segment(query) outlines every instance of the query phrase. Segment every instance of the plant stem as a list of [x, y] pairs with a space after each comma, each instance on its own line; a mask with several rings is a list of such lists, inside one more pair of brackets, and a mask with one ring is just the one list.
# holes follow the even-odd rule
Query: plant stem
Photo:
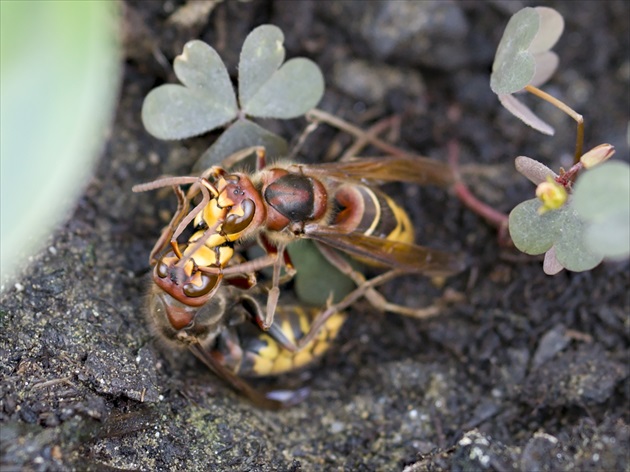
[[448, 141], [448, 161], [455, 178], [453, 189], [458, 199], [469, 209], [474, 213], [482, 217], [490, 224], [498, 229], [500, 243], [506, 246], [510, 244], [510, 240], [508, 230], [508, 215], [496, 210], [480, 200], [473, 194], [461, 178], [459, 167], [459, 146], [455, 140]]
[[574, 159], [574, 164], [578, 163], [583, 152], [584, 130], [584, 120], [582, 115], [578, 113], [563, 102], [532, 85], [525, 86], [525, 90], [553, 105], [575, 120], [577, 123], [576, 147]]

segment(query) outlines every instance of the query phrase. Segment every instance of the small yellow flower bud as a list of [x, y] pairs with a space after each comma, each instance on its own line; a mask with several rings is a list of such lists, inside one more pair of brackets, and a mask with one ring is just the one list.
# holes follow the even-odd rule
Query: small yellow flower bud
[[586, 170], [606, 160], [612, 156], [615, 152], [615, 148], [610, 144], [600, 144], [583, 155], [581, 156], [580, 161], [583, 165]]
[[555, 181], [552, 176], [547, 176], [547, 180], [539, 184], [536, 189], [536, 196], [541, 200], [543, 204], [538, 210], [539, 214], [543, 214], [547, 211], [560, 208], [566, 201], [568, 197], [566, 189]]

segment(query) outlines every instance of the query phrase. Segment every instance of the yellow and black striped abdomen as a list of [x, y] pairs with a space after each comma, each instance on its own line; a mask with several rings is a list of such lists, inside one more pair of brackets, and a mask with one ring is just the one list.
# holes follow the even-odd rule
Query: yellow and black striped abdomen
[[[381, 217], [376, 226], [375, 236], [381, 235], [386, 239], [410, 244], [414, 244], [415, 236], [414, 229], [410, 219], [406, 211], [388, 196], [381, 192], [377, 193], [379, 203], [381, 208]], [[373, 192], [375, 190], [369, 189]]]
[[354, 184], [343, 185], [336, 191], [334, 196], [337, 207], [337, 213], [333, 222], [333, 226], [343, 232], [355, 232], [392, 241], [413, 244], [415, 238], [413, 226], [409, 217], [405, 210], [383, 192], [369, 186]]
[[284, 339], [294, 344], [300, 341], [309, 331], [315, 317], [320, 313], [321, 309], [296, 305], [279, 305], [276, 310], [274, 321], [268, 332], [263, 332], [252, 323], [243, 323], [235, 327], [229, 334], [225, 332], [219, 336], [216, 349], [222, 354], [226, 364], [238, 375], [246, 377], [258, 377], [273, 376], [300, 369], [314, 361], [326, 352], [337, 335], [346, 318], [343, 313], [335, 313], [324, 325], [313, 340], [297, 353], [284, 348], [278, 340]]

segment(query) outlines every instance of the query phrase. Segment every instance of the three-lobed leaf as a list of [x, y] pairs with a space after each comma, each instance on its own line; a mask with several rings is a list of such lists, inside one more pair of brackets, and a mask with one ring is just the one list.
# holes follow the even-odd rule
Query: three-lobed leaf
[[[287, 155], [288, 151], [288, 143], [281, 137], [267, 130], [247, 119], [243, 119], [236, 122], [221, 134], [213, 144], [206, 150], [195, 164], [193, 170], [201, 172], [212, 166], [218, 165], [222, 165], [222, 161], [227, 157], [241, 150], [255, 146], [264, 146], [268, 160], [273, 160]], [[251, 170], [255, 168], [255, 157], [247, 158], [241, 162], [239, 167], [247, 167]]]
[[509, 227], [510, 235], [516, 247], [523, 252], [532, 255], [542, 254], [549, 251], [553, 248], [557, 261], [564, 267], [569, 270], [578, 272], [592, 269], [602, 261], [603, 255], [591, 249], [585, 242], [583, 236], [587, 226], [585, 221], [579, 217], [570, 202], [562, 208], [541, 214], [537, 213], [541, 203], [538, 199], [530, 199], [516, 206], [509, 215]]
[[535, 55], [543, 53], [550, 50], [558, 41], [564, 29], [564, 18], [555, 10], [548, 7], [535, 7], [536, 12], [538, 13], [540, 22], [538, 32], [532, 41], [529, 47], [529, 52]]
[[195, 40], [187, 43], [182, 54], [175, 59], [174, 64], [175, 74], [183, 85], [168, 84], [155, 88], [145, 98], [142, 109], [142, 121], [148, 132], [159, 139], [183, 139], [201, 134], [226, 124], [237, 116], [238, 110], [235, 94], [226, 68], [217, 52], [202, 41]]
[[[142, 111], [142, 120], [148, 132], [160, 139], [181, 139], [195, 136], [225, 125], [239, 116], [239, 108], [228, 72], [217, 52], [207, 44], [194, 39], [185, 45], [183, 53], [174, 60], [174, 72], [183, 85], [171, 84], [162, 85], [151, 91], [144, 100]], [[307, 58], [295, 58], [283, 64], [285, 56], [284, 37], [280, 29], [272, 25], [263, 25], [253, 30], [247, 37], [242, 48], [239, 64], [239, 100], [241, 113], [255, 117], [288, 119], [302, 115], [317, 105], [324, 92], [323, 76], [318, 66]]]
[[528, 7], [519, 11], [510, 18], [498, 47], [492, 67], [491, 82], [491, 89], [498, 95], [511, 94], [523, 89], [533, 77], [535, 72], [535, 59], [528, 50], [539, 29], [540, 23], [539, 15], [534, 8]]
[[535, 115], [530, 109], [515, 98], [512, 94], [521, 91], [528, 85], [539, 86], [548, 80], [558, 66], [558, 56], [549, 50], [558, 40], [564, 28], [564, 20], [558, 12], [550, 8], [544, 7], [528, 7], [521, 10], [511, 17], [505, 30], [497, 50], [493, 64], [490, 85], [505, 108], [528, 125], [541, 132], [550, 135], [554, 134], [553, 128]]
[[262, 85], [256, 94], [250, 101], [243, 105], [243, 110], [246, 114], [258, 117], [288, 119], [300, 116], [317, 105], [324, 92], [324, 81], [320, 70], [316, 64], [306, 58], [295, 58], [286, 62], [272, 77], [269, 81]]
[[557, 229], [555, 244], [555, 254], [557, 259], [563, 267], [570, 271], [579, 272], [593, 269], [602, 261], [604, 256], [601, 252], [594, 250], [586, 244], [584, 237], [587, 226], [585, 222], [578, 216], [571, 204], [565, 206], [564, 217]]
[[284, 36], [282, 32], [278, 27], [271, 25], [262, 25], [251, 31], [246, 38], [240, 53], [239, 66], [239, 100], [242, 107], [251, 100], [261, 87], [270, 80], [276, 71], [283, 63], [285, 56], [285, 50], [283, 46]]
[[541, 215], [537, 212], [541, 205], [541, 201], [535, 198], [523, 202], [516, 206], [511, 212], [509, 216], [509, 229], [512, 240], [517, 248], [524, 253], [532, 255], [538, 255], [547, 251], [553, 246], [555, 239], [555, 228], [557, 227], [562, 215], [562, 210], [552, 211]]
[[307, 58], [294, 58], [282, 64], [285, 54], [283, 43], [284, 38], [280, 29], [271, 25], [262, 25], [251, 32], [246, 39], [239, 59], [239, 97], [241, 108], [245, 114], [255, 117], [289, 119], [302, 115], [317, 105], [324, 93], [324, 83], [323, 76], [318, 66]]
[[564, 28], [564, 22], [562, 16], [555, 10], [545, 7], [527, 7], [514, 14], [510, 19], [498, 47], [493, 64], [491, 78], [491, 89], [498, 95], [512, 94], [521, 90], [528, 84], [541, 83], [546, 80], [555, 67], [551, 67], [551, 71], [544, 74], [548, 76], [535, 78], [537, 70], [540, 66], [547, 70], [548, 61], [552, 61], [549, 49], [557, 42]]

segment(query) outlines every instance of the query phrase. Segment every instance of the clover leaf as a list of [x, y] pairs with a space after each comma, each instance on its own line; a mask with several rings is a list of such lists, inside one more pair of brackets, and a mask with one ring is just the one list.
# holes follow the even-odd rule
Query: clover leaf
[[[532, 255], [542, 254], [548, 252], [553, 248], [555, 258], [561, 267], [578, 272], [592, 269], [602, 261], [603, 255], [593, 251], [586, 244], [583, 237], [587, 222], [580, 218], [571, 204], [571, 202], [559, 209], [540, 214], [539, 209], [542, 203], [537, 199], [531, 199], [523, 202], [515, 207], [509, 215], [509, 227], [510, 235], [515, 245], [520, 251]], [[545, 272], [551, 274], [558, 271], [549, 272], [545, 264]]]
[[181, 55], [176, 57], [174, 64], [175, 74], [184, 85], [168, 84], [158, 87], [150, 92], [145, 99], [142, 108], [142, 120], [148, 132], [159, 139], [182, 139], [198, 135], [226, 124], [237, 116], [238, 111], [235, 94], [226, 68], [216, 51], [208, 45], [198, 40], [187, 42]]
[[497, 94], [502, 105], [513, 114], [530, 126], [545, 134], [553, 135], [554, 131], [552, 127], [536, 116], [531, 110], [512, 95], [522, 90], [528, 86], [537, 86], [547, 81], [558, 66], [558, 55], [548, 50], [556, 43], [564, 28], [564, 20], [558, 12], [550, 8], [544, 7], [528, 7], [521, 10], [511, 17], [498, 47], [493, 65], [490, 84], [493, 91]]
[[263, 25], [253, 30], [245, 40], [239, 60], [239, 98], [241, 107], [245, 114], [253, 116], [289, 119], [304, 114], [318, 103], [324, 91], [324, 82], [322, 73], [315, 63], [305, 58], [293, 58], [281, 66], [285, 56], [285, 51], [283, 46], [284, 36], [280, 29], [271, 25]]
[[[249, 120], [244, 119], [236, 122], [221, 134], [217, 139], [202, 155], [194, 165], [193, 171], [200, 172], [212, 166], [220, 165], [225, 158], [241, 150], [255, 146], [264, 146], [266, 155], [269, 160], [273, 160], [287, 155], [288, 151], [288, 142], [276, 134], [272, 133]], [[241, 167], [255, 168], [255, 155], [251, 158], [247, 158], [240, 163]]]
[[528, 7], [521, 10], [511, 17], [497, 49], [491, 77], [491, 89], [498, 95], [510, 94], [520, 91], [528, 84], [539, 85], [547, 80], [557, 65], [557, 55], [549, 50], [557, 42], [564, 28], [564, 22], [562, 16], [556, 11], [547, 7]]
[[263, 84], [270, 80], [273, 75], [283, 62], [285, 57], [285, 50], [282, 45], [284, 38], [282, 31], [277, 27], [270, 25], [255, 28], [246, 38], [241, 51], [239, 63], [239, 98], [242, 106], [253, 98]]
[[[148, 132], [160, 139], [181, 139], [195, 136], [228, 124], [237, 118], [245, 119], [245, 115], [256, 117], [288, 119], [304, 114], [318, 103], [324, 92], [323, 75], [316, 64], [305, 58], [294, 58], [283, 64], [285, 53], [283, 44], [284, 38], [280, 29], [272, 25], [262, 25], [251, 32], [246, 39], [242, 49], [239, 64], [239, 107], [229, 75], [217, 52], [210, 46], [198, 40], [191, 41], [185, 45], [183, 53], [174, 60], [174, 72], [183, 85], [169, 84], [160, 86], [150, 92], [145, 99], [142, 110], [142, 120]], [[264, 137], [256, 138], [256, 134], [249, 126], [250, 145], [260, 145]]]

